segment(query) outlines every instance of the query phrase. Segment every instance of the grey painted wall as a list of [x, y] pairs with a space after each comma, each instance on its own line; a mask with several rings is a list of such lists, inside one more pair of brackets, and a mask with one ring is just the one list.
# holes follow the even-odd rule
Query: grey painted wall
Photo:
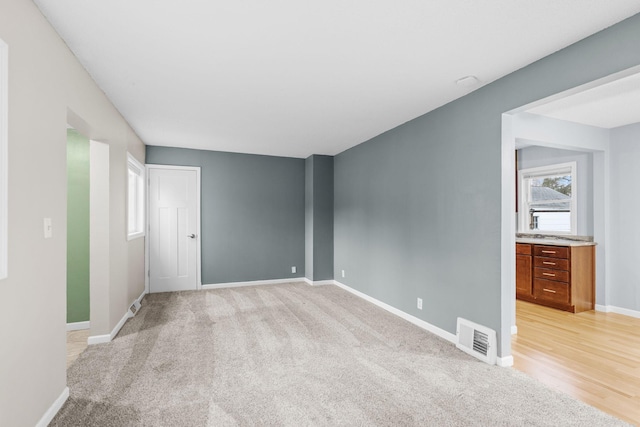
[[334, 172], [332, 156], [314, 155], [306, 159], [306, 183], [306, 264], [306, 277], [313, 281], [333, 280], [333, 260], [334, 256], [333, 223], [334, 207], [333, 176]]
[[313, 194], [314, 184], [313, 173], [314, 165], [313, 156], [309, 156], [305, 161], [305, 277], [313, 281], [313, 276], [314, 272], [313, 267], [313, 240], [314, 230], [313, 226], [314, 220], [314, 205]]
[[[460, 316], [495, 329], [500, 337], [498, 354], [504, 356], [510, 354], [501, 345], [511, 337], [502, 333], [511, 326], [501, 324], [501, 300], [503, 296], [501, 278], [501, 114], [517, 107], [639, 64], [640, 14], [515, 72], [468, 95], [374, 138], [335, 157], [335, 229], [335, 277], [345, 284], [445, 330], [455, 334], [456, 317]], [[416, 297], [424, 298], [424, 310], [416, 310]], [[345, 269], [346, 277], [340, 278], [338, 271]]]
[[[150, 164], [201, 166], [201, 185], [202, 283], [207, 284], [303, 277], [305, 264], [305, 161], [301, 159], [148, 146], [146, 162]], [[290, 272], [292, 265], [297, 267], [297, 273]]]
[[638, 213], [640, 209], [640, 123], [630, 125], [611, 130], [611, 180], [610, 217], [611, 237], [610, 241], [611, 283], [609, 287], [609, 299], [606, 304], [626, 309], [640, 311], [640, 271], [637, 266], [640, 259], [640, 225], [638, 221]]
[[593, 157], [592, 153], [558, 149], [546, 147], [532, 146], [518, 150], [518, 161], [517, 168], [518, 170], [571, 162], [576, 162], [576, 175], [577, 199], [578, 203], [577, 230], [578, 235], [589, 236], [593, 236], [594, 225], [593, 198]]

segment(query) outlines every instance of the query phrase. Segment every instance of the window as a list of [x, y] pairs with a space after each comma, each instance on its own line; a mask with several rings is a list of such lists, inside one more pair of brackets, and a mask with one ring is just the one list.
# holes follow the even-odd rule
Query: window
[[128, 241], [145, 235], [145, 170], [143, 165], [139, 162], [130, 154], [128, 154]]
[[7, 147], [8, 141], [8, 115], [7, 111], [8, 107], [7, 95], [8, 87], [8, 49], [6, 44], [0, 39], [0, 279], [8, 277], [8, 265], [7, 261], [8, 247], [8, 210], [7, 206], [8, 200], [8, 151]]
[[556, 234], [577, 234], [576, 189], [576, 162], [519, 170], [519, 192], [520, 196], [519, 223], [519, 231], [525, 233]]

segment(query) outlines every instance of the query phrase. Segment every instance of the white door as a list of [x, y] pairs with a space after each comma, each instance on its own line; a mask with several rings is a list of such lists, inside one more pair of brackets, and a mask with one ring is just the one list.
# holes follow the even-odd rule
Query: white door
[[150, 293], [190, 290], [198, 289], [199, 245], [199, 168], [160, 167], [149, 166], [149, 289]]

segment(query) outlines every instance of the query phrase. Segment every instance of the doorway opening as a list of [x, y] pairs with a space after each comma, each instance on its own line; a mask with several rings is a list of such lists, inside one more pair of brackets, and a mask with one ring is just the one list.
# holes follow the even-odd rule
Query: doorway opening
[[[519, 108], [503, 114], [502, 139], [502, 326], [501, 335], [503, 348], [511, 349], [512, 333], [514, 337], [513, 355], [515, 367], [531, 374], [554, 388], [560, 388], [577, 398], [615, 415], [633, 422], [640, 420], [640, 412], [619, 410], [633, 403], [626, 400], [620, 386], [628, 383], [628, 378], [615, 378], [616, 371], [625, 372], [608, 356], [623, 353], [624, 349], [609, 347], [613, 341], [598, 333], [611, 326], [607, 336], [614, 337], [626, 328], [637, 329], [640, 315], [640, 283], [631, 272], [636, 268], [627, 251], [635, 234], [632, 213], [636, 201], [627, 201], [629, 192], [640, 183], [640, 131], [640, 66], [624, 71]], [[595, 310], [574, 314], [522, 301], [516, 301], [516, 235], [527, 222], [527, 212], [516, 212], [516, 174], [518, 170], [579, 159], [587, 164], [578, 180], [583, 192], [577, 214], [577, 235], [591, 237], [596, 244]], [[630, 337], [627, 329], [625, 340], [640, 346], [640, 335]], [[628, 315], [615, 318], [605, 312], [615, 312]]]
[[109, 301], [109, 215], [110, 205], [109, 201], [110, 175], [109, 144], [88, 138], [92, 133], [91, 128], [86, 122], [72, 111], [67, 110], [67, 171], [68, 175], [67, 224], [67, 367], [83, 351], [96, 333], [108, 329], [109, 305], [103, 302]]
[[67, 125], [67, 288], [67, 367], [85, 349], [90, 329], [90, 264], [89, 253], [90, 231], [89, 227], [90, 215], [90, 139], [71, 127]]
[[89, 138], [83, 135], [73, 128], [67, 128], [67, 135], [67, 326], [68, 330], [76, 330], [89, 329], [90, 322], [89, 310], [90, 306], [89, 289], [89, 244], [90, 236], [89, 229], [90, 207], [90, 167]]

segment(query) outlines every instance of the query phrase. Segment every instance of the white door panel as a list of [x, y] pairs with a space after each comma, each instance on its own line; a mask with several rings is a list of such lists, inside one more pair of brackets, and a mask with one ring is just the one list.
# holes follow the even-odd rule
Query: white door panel
[[197, 289], [198, 275], [198, 216], [199, 196], [198, 173], [195, 169], [163, 168], [149, 168], [149, 175], [149, 249], [149, 292], [165, 292]]

